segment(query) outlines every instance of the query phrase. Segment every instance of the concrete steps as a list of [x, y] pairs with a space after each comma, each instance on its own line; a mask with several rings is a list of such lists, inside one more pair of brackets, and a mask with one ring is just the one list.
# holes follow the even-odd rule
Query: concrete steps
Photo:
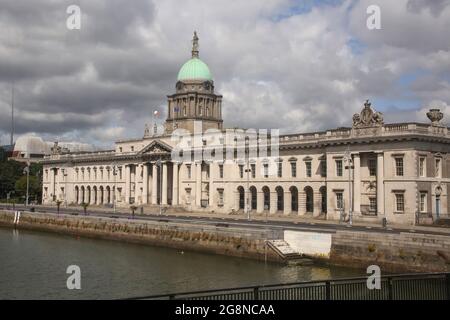
[[280, 239], [276, 240], [267, 240], [268, 247], [276, 253], [285, 261], [290, 265], [310, 265], [314, 262], [311, 259], [307, 258], [302, 254], [296, 251], [292, 248], [290, 246], [286, 241]]

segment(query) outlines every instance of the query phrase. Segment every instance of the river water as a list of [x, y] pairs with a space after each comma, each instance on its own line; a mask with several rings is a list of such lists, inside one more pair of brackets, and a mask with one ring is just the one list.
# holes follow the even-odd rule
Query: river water
[[[0, 299], [109, 299], [210, 289], [312, 280], [363, 275], [365, 270], [318, 266], [288, 266], [239, 258], [194, 252], [184, 252], [174, 249], [95, 239], [81, 238], [74, 236], [0, 228]], [[81, 290], [67, 290], [66, 281], [69, 276], [66, 272], [68, 265], [78, 265], [81, 271]]]

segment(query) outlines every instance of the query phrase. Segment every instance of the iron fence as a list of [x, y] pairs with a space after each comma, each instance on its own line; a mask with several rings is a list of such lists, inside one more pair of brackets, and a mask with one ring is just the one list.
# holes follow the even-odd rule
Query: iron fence
[[128, 299], [175, 300], [450, 300], [450, 273], [428, 273], [426, 274], [408, 274], [384, 276], [380, 278], [380, 289], [369, 289], [367, 285], [367, 277], [351, 278], [290, 283], [284, 284], [265, 285], [223, 289], [148, 296], [130, 298]]

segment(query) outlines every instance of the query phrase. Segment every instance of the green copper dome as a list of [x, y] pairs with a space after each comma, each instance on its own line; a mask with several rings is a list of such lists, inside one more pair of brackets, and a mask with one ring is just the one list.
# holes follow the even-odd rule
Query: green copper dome
[[193, 57], [184, 64], [181, 68], [178, 74], [177, 81], [187, 80], [212, 80], [212, 76], [208, 66], [203, 61], [196, 57]]

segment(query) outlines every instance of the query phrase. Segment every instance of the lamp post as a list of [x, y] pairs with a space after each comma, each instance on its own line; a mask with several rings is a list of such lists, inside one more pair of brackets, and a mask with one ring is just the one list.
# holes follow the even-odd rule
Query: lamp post
[[346, 169], [348, 169], [348, 178], [349, 198], [349, 224], [351, 227], [352, 223], [352, 218], [353, 214], [352, 210], [353, 206], [352, 195], [351, 174], [351, 170], [353, 167], [353, 163], [351, 155], [349, 148], [348, 147], [345, 153], [344, 158], [344, 159], [347, 164]]
[[26, 193], [26, 199], [25, 206], [28, 207], [29, 199], [29, 173], [30, 167], [29, 169], [30, 163], [28, 162], [26, 167], [24, 168], [23, 173], [26, 174], [27, 178]]
[[249, 160], [249, 138], [245, 136], [245, 151], [246, 163], [246, 167], [245, 171], [247, 175], [246, 187], [245, 212], [247, 215], [247, 219], [250, 220], [250, 203], [249, 199], [250, 193], [249, 181], [250, 177], [249, 178], [250, 173]]
[[63, 170], [64, 186], [64, 196], [65, 208], [69, 207], [68, 206], [67, 201], [67, 178], [68, 174], [66, 170]]

